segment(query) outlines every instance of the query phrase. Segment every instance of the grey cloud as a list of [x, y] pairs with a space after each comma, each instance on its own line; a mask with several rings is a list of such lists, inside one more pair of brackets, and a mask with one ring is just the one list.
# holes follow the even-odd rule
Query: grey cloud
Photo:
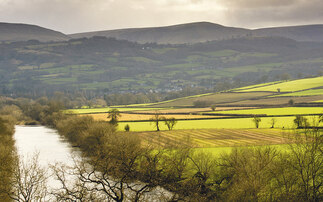
[[289, 6], [302, 2], [302, 0], [217, 0], [217, 2], [218, 2], [229, 7], [240, 8], [263, 8], [278, 7], [282, 7]]

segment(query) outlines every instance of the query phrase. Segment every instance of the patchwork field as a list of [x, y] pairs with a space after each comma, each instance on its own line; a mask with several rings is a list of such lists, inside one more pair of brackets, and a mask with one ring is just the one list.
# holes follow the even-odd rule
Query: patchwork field
[[[112, 109], [113, 109], [116, 107], [112, 108], [107, 107], [105, 108], [95, 108], [77, 109], [70, 109], [65, 111], [65, 113], [70, 114], [83, 114], [100, 113], [105, 113]], [[131, 111], [138, 111], [153, 110], [157, 110], [161, 108], [132, 108], [128, 107], [130, 108], [117, 108], [120, 112]]]
[[288, 131], [285, 132], [281, 130], [275, 129], [250, 129], [246, 130], [238, 129], [205, 129], [201, 130], [186, 130], [172, 131], [150, 132], [142, 132], [134, 133], [143, 139], [145, 144], [149, 144], [155, 146], [175, 145], [179, 144], [183, 145], [187, 144], [191, 145], [196, 148], [200, 148], [225, 147], [259, 145], [283, 144], [288, 142], [287, 136]]
[[[219, 119], [197, 120], [186, 120], [180, 121], [175, 125], [174, 130], [193, 129], [251, 129], [256, 128], [252, 118], [231, 118], [229, 119]], [[130, 125], [130, 131], [154, 131], [155, 129], [153, 122], [147, 121], [141, 122], [120, 122], [117, 128], [121, 131], [124, 130], [125, 125]], [[284, 128], [286, 129], [291, 128], [295, 128], [293, 121], [295, 117], [276, 117], [276, 123], [275, 128]], [[271, 117], [262, 118], [259, 128], [271, 128]], [[164, 123], [162, 121], [160, 125], [160, 130], [168, 130]]]
[[291, 99], [295, 102], [293, 103], [307, 103], [316, 101], [321, 100], [323, 99], [323, 95], [315, 95], [317, 96], [299, 97], [272, 97], [260, 99], [253, 99], [240, 101], [236, 102], [226, 103], [226, 105], [245, 105], [249, 106], [268, 105], [286, 105]]
[[162, 108], [163, 107], [190, 107], [194, 106], [194, 102], [197, 101], [203, 101], [207, 102], [211, 104], [218, 104], [231, 102], [235, 102], [252, 99], [255, 99], [271, 95], [273, 95], [273, 93], [267, 92], [257, 92], [237, 93], [233, 93], [227, 92], [229, 93], [221, 93], [211, 94], [203, 96], [197, 97], [191, 97], [178, 99], [170, 101], [169, 102], [150, 105], [152, 107]]
[[323, 89], [311, 89], [313, 90], [308, 90], [302, 91], [291, 93], [282, 94], [273, 96], [274, 97], [279, 97], [286, 96], [290, 97], [301, 96], [307, 96], [322, 95], [323, 93]]
[[[152, 118], [153, 116], [154, 115], [140, 114], [133, 114], [121, 113], [121, 117], [119, 117], [118, 121], [131, 121], [136, 120], [134, 121], [148, 120]], [[166, 118], [185, 119], [196, 119], [207, 118], [211, 118], [215, 116], [196, 115], [191, 115], [187, 114], [189, 115], [160, 115]], [[109, 121], [108, 117], [107, 119], [108, 113], [101, 113], [97, 114], [85, 114], [91, 116], [96, 120]]]
[[322, 76], [320, 77], [304, 79], [289, 81], [281, 83], [271, 85], [260, 87], [242, 90], [238, 91], [241, 92], [245, 92], [260, 91], [264, 91], [277, 92], [277, 89], [280, 89], [281, 92], [290, 92], [303, 90], [320, 87], [323, 86], [323, 78]]
[[[285, 107], [281, 108], [269, 108], [257, 109], [237, 110], [232, 110], [223, 112], [223, 113], [230, 114], [256, 114], [277, 115], [300, 115], [305, 114], [303, 115], [312, 114], [323, 114], [323, 107]], [[220, 112], [210, 112], [213, 113], [222, 113]]]

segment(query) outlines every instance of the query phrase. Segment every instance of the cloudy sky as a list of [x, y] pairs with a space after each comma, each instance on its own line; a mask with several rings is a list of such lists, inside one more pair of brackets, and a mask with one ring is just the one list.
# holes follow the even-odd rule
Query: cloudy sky
[[323, 24], [323, 0], [0, 0], [0, 22], [9, 22], [35, 24], [66, 33], [72, 33], [123, 28], [138, 27], [163, 26], [190, 22], [207, 21], [224, 25], [249, 28], [259, 28], [263, 27], [308, 24]]

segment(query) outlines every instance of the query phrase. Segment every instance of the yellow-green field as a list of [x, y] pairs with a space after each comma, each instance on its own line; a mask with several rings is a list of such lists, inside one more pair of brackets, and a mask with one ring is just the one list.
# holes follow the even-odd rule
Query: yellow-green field
[[277, 89], [280, 89], [281, 92], [290, 92], [303, 90], [320, 87], [323, 86], [323, 78], [322, 76], [320, 77], [312, 78], [302, 79], [290, 81], [285, 82], [256, 88], [247, 89], [239, 91], [239, 92], [243, 92], [262, 91], [266, 91], [277, 92]]
[[228, 147], [239, 146], [264, 145], [279, 144], [283, 144], [288, 142], [287, 134], [283, 130], [275, 129], [204, 129], [200, 130], [187, 130], [171, 131], [149, 132], [138, 132], [135, 134], [144, 140], [144, 143], [149, 144], [154, 146], [177, 145], [179, 144], [182, 145], [188, 144], [196, 148]]
[[257, 114], [276, 115], [288, 115], [315, 114], [323, 114], [323, 107], [285, 107], [281, 108], [267, 108], [257, 109], [237, 110], [233, 110], [221, 112], [211, 112], [213, 113], [217, 113], [236, 114]]
[[[134, 114], [120, 113], [121, 117], [118, 118], [119, 121], [124, 121], [143, 120], [149, 120], [153, 117], [152, 113], [151, 115], [147, 114]], [[211, 118], [214, 116], [196, 115], [192, 115], [186, 114], [188, 115], [182, 114], [184, 115], [161, 115], [161, 116], [166, 118], [185, 119], [194, 119], [207, 118]], [[108, 117], [108, 113], [100, 113], [96, 114], [87, 114], [85, 115], [93, 117], [96, 120], [103, 121], [107, 121], [111, 120], [106, 117]]]
[[323, 95], [323, 89], [311, 89], [313, 90], [308, 90], [302, 91], [291, 93], [282, 94], [273, 96], [274, 97], [279, 97], [286, 96], [290, 97], [299, 96], [310, 96], [319, 95]]
[[[237, 118], [233, 119], [221, 119], [199, 120], [190, 120], [180, 121], [175, 125], [174, 130], [191, 129], [246, 129], [255, 128], [255, 126], [252, 118]], [[130, 127], [130, 131], [155, 131], [154, 123], [146, 121], [144, 122], [120, 122], [118, 128], [122, 131], [127, 123]], [[280, 128], [294, 128], [294, 124], [293, 121], [296, 117], [276, 117], [276, 123], [275, 127]], [[260, 125], [260, 128], [271, 128], [271, 117], [262, 118]], [[161, 122], [160, 127], [161, 130], [168, 130], [166, 126]]]
[[[83, 114], [100, 113], [105, 113], [114, 108], [116, 107], [111, 108], [107, 107], [105, 108], [95, 108], [77, 109], [70, 109], [65, 111], [65, 113], [72, 114]], [[157, 110], [161, 108], [146, 108], [132, 107], [134, 108], [128, 107], [130, 108], [117, 108], [120, 112], [131, 111], [138, 111], [153, 110]]]
[[273, 93], [267, 92], [257, 92], [237, 93], [233, 93], [227, 92], [229, 93], [221, 93], [209, 94], [201, 96], [187, 97], [170, 101], [166, 102], [159, 103], [152, 105], [149, 106], [154, 107], [160, 108], [165, 107], [192, 107], [194, 104], [194, 102], [199, 100], [201, 101], [205, 101], [214, 104], [225, 103], [232, 102], [236, 102], [244, 100], [254, 99], [262, 97], [267, 96], [273, 95]]

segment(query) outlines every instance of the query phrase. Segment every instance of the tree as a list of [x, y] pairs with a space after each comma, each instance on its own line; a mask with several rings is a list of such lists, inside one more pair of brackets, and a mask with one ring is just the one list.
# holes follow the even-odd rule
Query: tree
[[277, 88], [277, 92], [280, 93], [281, 91], [281, 89], [279, 88]]
[[167, 126], [169, 130], [172, 130], [177, 123], [177, 120], [173, 117], [169, 118], [164, 118], [165, 125]]
[[294, 120], [294, 124], [298, 127], [296, 128], [307, 127], [308, 125], [308, 121], [306, 117], [299, 115], [297, 115]]
[[292, 99], [291, 98], [288, 102], [288, 104], [292, 106], [293, 104], [294, 106], [294, 100]]
[[126, 132], [129, 132], [130, 131], [130, 127], [128, 123], [127, 126], [126, 124], [124, 128]]
[[277, 121], [277, 119], [276, 118], [272, 118], [271, 121], [271, 128], [274, 128]]
[[110, 123], [113, 125], [117, 125], [118, 123], [118, 118], [121, 117], [120, 111], [117, 109], [115, 108], [108, 111], [109, 114], [107, 118], [110, 118], [109, 124]]
[[288, 152], [287, 164], [292, 170], [293, 174], [297, 180], [294, 184], [298, 187], [295, 189], [294, 193], [298, 200], [303, 201], [323, 201], [323, 192], [322, 188], [323, 184], [323, 155], [322, 151], [323, 145], [323, 136], [322, 132], [318, 129], [305, 129], [304, 134], [297, 134], [292, 136], [292, 140], [289, 145], [290, 149], [290, 152]]
[[35, 153], [29, 162], [22, 160], [17, 161], [13, 171], [13, 175], [11, 181], [11, 189], [8, 194], [11, 199], [15, 201], [21, 201], [25, 202], [32, 201], [44, 201], [47, 195], [47, 190], [46, 186], [47, 182], [47, 173], [46, 169], [40, 166], [38, 161], [39, 155]]
[[259, 125], [261, 121], [261, 118], [256, 116], [253, 118], [253, 122], [255, 123], [256, 128], [259, 128]]
[[150, 119], [154, 124], [156, 128], [157, 131], [161, 131], [160, 130], [159, 126], [160, 122], [164, 120], [164, 116], [163, 118], [160, 114], [157, 113], [159, 112], [155, 112], [154, 116]]
[[211, 107], [212, 111], [215, 111], [216, 107], [217, 106], [213, 105]]

